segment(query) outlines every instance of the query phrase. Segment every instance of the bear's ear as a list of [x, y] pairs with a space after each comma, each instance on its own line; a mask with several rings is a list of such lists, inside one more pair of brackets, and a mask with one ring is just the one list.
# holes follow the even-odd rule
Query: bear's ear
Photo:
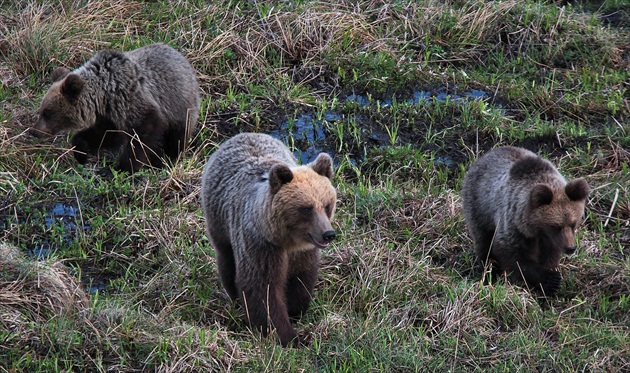
[[61, 91], [63, 95], [67, 97], [68, 99], [73, 100], [77, 98], [81, 92], [84, 86], [84, 80], [77, 74], [72, 73], [67, 75], [62, 83], [61, 87]]
[[287, 165], [281, 164], [276, 164], [270, 169], [268, 178], [272, 195], [273, 194], [276, 194], [284, 184], [291, 182], [293, 178], [293, 174], [291, 170]]
[[64, 67], [57, 67], [53, 72], [51, 77], [53, 83], [59, 81], [69, 74], [70, 70]]
[[332, 159], [327, 153], [321, 153], [317, 156], [316, 160], [308, 165], [310, 167], [319, 175], [327, 177], [328, 179], [332, 179], [333, 175], [333, 164]]
[[530, 193], [530, 204], [532, 208], [538, 208], [538, 207], [551, 204], [553, 197], [553, 191], [548, 185], [542, 184], [536, 184], [532, 189]]
[[589, 187], [585, 180], [583, 178], [579, 178], [571, 181], [565, 186], [565, 192], [571, 201], [578, 201], [583, 200], [587, 198], [590, 192]]

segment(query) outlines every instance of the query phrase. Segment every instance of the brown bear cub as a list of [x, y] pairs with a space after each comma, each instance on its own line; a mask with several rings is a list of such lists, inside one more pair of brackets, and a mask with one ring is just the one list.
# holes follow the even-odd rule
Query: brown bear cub
[[465, 222], [474, 241], [478, 260], [482, 263], [491, 262], [500, 273], [506, 272], [510, 279], [517, 282], [524, 280], [526, 284], [546, 294], [554, 294], [560, 287], [562, 278], [557, 268], [563, 253], [572, 254], [576, 248], [575, 232], [582, 219], [589, 188], [584, 179], [580, 178], [568, 182], [550, 162], [525, 149], [509, 146], [494, 149], [473, 163], [465, 177], [462, 192]]
[[320, 249], [327, 247], [336, 235], [331, 225], [336, 203], [336, 192], [330, 181], [333, 175], [332, 158], [323, 152], [311, 163], [298, 167], [295, 157], [282, 142], [264, 134], [242, 133], [226, 141], [210, 156], [202, 177], [202, 204], [208, 235], [215, 250], [221, 282], [231, 298], [240, 300], [248, 316], [252, 328], [259, 330], [266, 336], [275, 328], [283, 346], [305, 344], [291, 325], [290, 317], [298, 316], [306, 311], [312, 296], [319, 269]]
[[94, 155], [104, 149], [117, 153], [121, 152], [117, 169], [134, 173], [143, 166], [161, 167], [164, 153], [172, 160], [176, 159], [185, 146], [195, 128], [199, 112], [200, 100], [199, 87], [193, 68], [184, 56], [171, 47], [159, 43], [123, 53], [108, 50], [99, 52], [81, 67], [73, 71], [58, 67], [53, 73], [53, 84], [45, 95], [38, 110], [39, 116], [31, 132], [54, 134], [61, 132], [78, 130], [72, 140], [77, 161], [82, 164], [86, 162], [88, 155]]

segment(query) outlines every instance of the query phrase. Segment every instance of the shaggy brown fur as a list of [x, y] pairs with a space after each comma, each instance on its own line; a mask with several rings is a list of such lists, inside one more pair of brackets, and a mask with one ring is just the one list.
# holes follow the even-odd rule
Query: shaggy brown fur
[[145, 165], [161, 167], [164, 153], [174, 161], [184, 147], [196, 125], [200, 104], [199, 89], [194, 70], [184, 56], [169, 46], [154, 44], [124, 53], [102, 50], [81, 67], [71, 72], [64, 68], [58, 68], [53, 74], [53, 84], [44, 97], [38, 111], [39, 117], [31, 132], [55, 134], [64, 131], [79, 130], [72, 140], [75, 150], [75, 157], [79, 163], [86, 163], [88, 155], [95, 155], [102, 149], [109, 149], [117, 152], [122, 149], [117, 169], [133, 172]]
[[322, 152], [313, 163], [299, 167], [292, 153], [279, 141], [263, 134], [246, 133], [235, 136], [224, 143], [210, 157], [202, 176], [202, 203], [208, 234], [216, 253], [221, 282], [232, 299], [239, 299], [247, 312], [251, 326], [266, 335], [275, 328], [283, 346], [303, 344], [291, 324], [289, 316], [298, 316], [307, 310], [312, 296], [319, 269], [319, 249], [326, 247], [336, 237], [331, 225], [336, 203], [336, 193], [330, 181], [333, 175], [332, 158]]
[[585, 205], [589, 192], [588, 184], [581, 178], [567, 182], [550, 162], [525, 149], [507, 146], [489, 152], [474, 163], [466, 174], [462, 189], [465, 222], [475, 243], [478, 260], [485, 264], [488, 259], [494, 263], [497, 270], [507, 272], [511, 279], [517, 281], [524, 279], [527, 284], [548, 294], [556, 292], [560, 287], [562, 278], [557, 268], [563, 253], [571, 254], [576, 250], [575, 231], [582, 219]]

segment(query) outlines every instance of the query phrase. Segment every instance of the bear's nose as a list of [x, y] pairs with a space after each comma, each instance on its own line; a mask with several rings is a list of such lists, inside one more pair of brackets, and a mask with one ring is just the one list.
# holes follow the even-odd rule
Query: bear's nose
[[576, 246], [571, 246], [573, 247], [569, 247], [565, 248], [565, 253], [569, 255], [573, 254], [576, 250]]
[[336, 236], [336, 235], [335, 231], [334, 231], [330, 230], [332, 231], [327, 231], [323, 233], [322, 237], [325, 243], [330, 243]]
[[47, 133], [38, 129], [34, 128], [35, 127], [30, 127], [27, 132], [28, 134], [29, 135], [36, 138], [41, 138], [48, 134]]

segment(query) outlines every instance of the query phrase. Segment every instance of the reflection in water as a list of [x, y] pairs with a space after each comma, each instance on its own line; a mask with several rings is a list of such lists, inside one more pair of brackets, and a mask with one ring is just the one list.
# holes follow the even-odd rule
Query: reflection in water
[[[46, 230], [59, 226], [62, 233], [63, 242], [68, 245], [72, 244], [76, 235], [80, 231], [85, 231], [90, 229], [89, 224], [83, 224], [79, 215], [79, 207], [62, 203], [56, 203], [45, 213], [44, 224]], [[33, 256], [39, 259], [45, 259], [50, 257], [56, 249], [55, 245], [45, 240], [35, 244], [35, 246], [28, 252]]]
[[[324, 120], [329, 121], [333, 121], [342, 116], [332, 112], [327, 112], [322, 120], [314, 118], [312, 114], [302, 114], [293, 121], [287, 121], [282, 124], [279, 130], [271, 132], [270, 135], [281, 140], [284, 144], [294, 145], [296, 149], [294, 154], [300, 163], [304, 164], [314, 160], [319, 153], [323, 152], [323, 146], [326, 140], [325, 125]], [[289, 136], [292, 135], [294, 143], [292, 144]]]
[[[80, 214], [80, 210], [78, 206], [64, 203], [55, 203], [46, 211], [44, 219], [44, 225], [46, 230], [57, 229], [61, 232], [62, 242], [65, 246], [71, 245], [74, 241], [77, 235], [91, 229], [90, 224], [83, 224]], [[29, 252], [31, 256], [39, 260], [45, 260], [49, 258], [58, 250], [64, 248], [45, 240], [41, 240], [35, 244]], [[94, 293], [98, 291], [104, 291], [106, 288], [107, 281], [97, 276], [84, 275], [89, 272], [84, 269], [81, 281], [89, 293]]]
[[[300, 163], [304, 164], [314, 160], [319, 153], [326, 151], [334, 157], [333, 146], [326, 147], [327, 134], [331, 136], [325, 124], [343, 120], [342, 112], [330, 110], [323, 113], [320, 118], [311, 113], [302, 114], [281, 124], [279, 129], [272, 131], [270, 135], [295, 148], [294, 154]], [[442, 102], [450, 101], [457, 103], [461, 103], [472, 100], [485, 100], [491, 98], [487, 92], [480, 90], [471, 90], [457, 94], [448, 92], [444, 87], [433, 92], [420, 90], [414, 91], [410, 98], [398, 100], [408, 105], [416, 105], [421, 103]], [[345, 101], [354, 102], [361, 106], [367, 107], [373, 105], [383, 107], [392, 106], [393, 98], [388, 98], [376, 101], [362, 95], [353, 93], [344, 97]], [[391, 145], [391, 139], [386, 133], [373, 130], [367, 138], [376, 148]], [[454, 163], [448, 156], [437, 158], [436, 163], [450, 167], [454, 166]], [[349, 159], [356, 163], [357, 159]], [[354, 120], [361, 121], [356, 116]]]

